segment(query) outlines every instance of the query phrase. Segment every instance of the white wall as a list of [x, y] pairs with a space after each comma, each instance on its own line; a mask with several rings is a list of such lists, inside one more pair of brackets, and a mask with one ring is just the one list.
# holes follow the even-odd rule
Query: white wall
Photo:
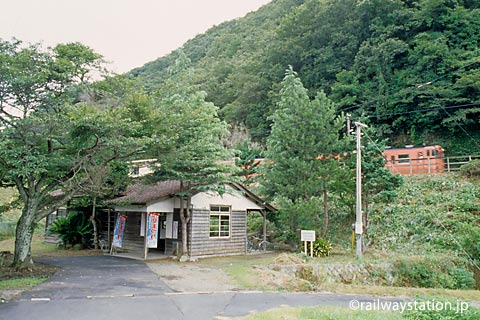
[[147, 204], [147, 212], [173, 212], [175, 205], [174, 199], [172, 198], [168, 198], [163, 200], [159, 200]]
[[192, 197], [193, 208], [199, 210], [210, 210], [210, 205], [231, 205], [233, 211], [259, 210], [263, 209], [255, 203], [244, 196], [241, 192], [236, 190], [232, 188], [227, 188], [226, 193], [221, 196], [218, 193], [209, 191], [210, 192], [202, 192], [197, 194]]

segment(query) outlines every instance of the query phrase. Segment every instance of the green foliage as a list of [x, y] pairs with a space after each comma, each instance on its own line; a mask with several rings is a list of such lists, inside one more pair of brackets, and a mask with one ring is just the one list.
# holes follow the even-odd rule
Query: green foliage
[[50, 225], [49, 230], [52, 234], [57, 234], [61, 240], [64, 246], [73, 246], [77, 244], [87, 245], [93, 234], [93, 229], [90, 220], [86, 217], [84, 213], [79, 211], [77, 212], [72, 212], [66, 217], [61, 217], [56, 220]]
[[416, 299], [417, 306], [423, 306], [421, 307], [417, 307], [416, 310], [407, 310], [402, 315], [402, 319], [415, 320], [474, 320], [480, 318], [480, 309], [476, 308], [465, 302], [457, 300], [458, 301], [452, 301], [441, 299], [433, 299], [429, 300], [421, 299]]
[[472, 160], [466, 164], [462, 165], [460, 169], [460, 173], [464, 176], [469, 177], [479, 177], [480, 175], [480, 160]]
[[461, 242], [463, 249], [470, 258], [477, 264], [477, 268], [480, 268], [480, 227], [473, 225], [468, 224], [464, 224], [462, 232], [463, 236]]
[[95, 72], [103, 72], [101, 56], [80, 43], [60, 44], [53, 48], [45, 50], [38, 45], [25, 46], [19, 41], [0, 41], [0, 86], [2, 90], [0, 100], [0, 185], [16, 187], [23, 205], [22, 213], [17, 226], [15, 264], [28, 264], [30, 259], [30, 243], [35, 225], [52, 211], [68, 202], [75, 194], [82, 193], [87, 185], [92, 185], [90, 177], [103, 178], [111, 161], [130, 157], [143, 149], [145, 142], [151, 139], [142, 134], [142, 123], [133, 117], [130, 109], [123, 105], [122, 99], [111, 99], [113, 92], [107, 93], [101, 90], [115, 90], [117, 84], [123, 90], [129, 85], [118, 79], [90, 91], [89, 77]]
[[321, 238], [317, 238], [313, 243], [313, 253], [314, 257], [325, 257], [329, 256], [332, 252], [333, 248], [332, 249], [332, 244], [328, 240]]
[[[392, 137], [391, 145], [412, 144], [442, 144], [450, 154], [479, 153], [478, 122], [480, 95], [478, 44], [480, 37], [479, 8], [475, 1], [438, 1], [416, 0], [409, 1], [305, 0], [276, 0], [243, 18], [223, 23], [187, 42], [182, 49], [196, 70], [192, 76], [181, 80], [207, 92], [209, 100], [219, 107], [225, 120], [232, 123], [243, 122], [250, 129], [254, 140], [264, 142], [270, 133], [271, 117], [279, 100], [278, 89], [285, 66], [290, 65], [298, 71], [309, 94], [323, 90], [338, 106], [340, 110], [348, 110], [356, 119], [365, 113], [380, 130], [381, 139]], [[155, 88], [165, 82], [180, 52], [176, 51], [131, 72], [150, 88]], [[449, 143], [458, 136], [458, 143]], [[471, 136], [478, 141], [473, 146]]]
[[399, 188], [397, 200], [391, 203], [379, 204], [372, 208], [370, 215], [370, 221], [369, 234], [376, 248], [411, 253], [414, 249], [417, 253], [434, 252], [457, 252], [458, 255], [465, 256], [462, 244], [471, 230], [468, 225], [475, 226], [477, 222], [476, 215], [480, 207], [480, 190], [478, 185], [472, 181], [462, 179], [459, 175], [448, 174], [417, 177], [404, 177], [404, 184]]
[[[315, 206], [323, 201], [324, 215], [324, 233], [328, 227], [328, 201], [326, 196], [333, 187], [338, 173], [342, 170], [338, 161], [329, 156], [339, 151], [343, 145], [339, 137], [342, 118], [336, 115], [334, 105], [323, 92], [319, 92], [315, 99], [311, 100], [301, 81], [291, 67], [286, 72], [280, 93], [276, 111], [272, 117], [272, 132], [267, 141], [266, 160], [263, 167], [264, 179], [262, 183], [266, 193], [272, 198], [282, 199], [285, 206], [279, 215], [284, 228], [288, 227], [292, 236], [303, 225], [318, 229], [319, 213]], [[319, 156], [323, 157], [320, 161]]]
[[258, 148], [251, 146], [245, 141], [244, 143], [236, 147], [235, 160], [235, 164], [240, 170], [238, 173], [238, 175], [244, 178], [244, 183], [248, 184], [253, 181], [259, 172], [260, 162], [255, 160], [258, 159], [263, 158], [263, 151]]
[[401, 286], [414, 287], [437, 288], [460, 289], [470, 289], [474, 287], [475, 283], [473, 273], [462, 267], [456, 265], [454, 261], [447, 259], [441, 259], [426, 258], [428, 259], [416, 260], [408, 260], [404, 259], [396, 262], [392, 274], [397, 277], [396, 284]]

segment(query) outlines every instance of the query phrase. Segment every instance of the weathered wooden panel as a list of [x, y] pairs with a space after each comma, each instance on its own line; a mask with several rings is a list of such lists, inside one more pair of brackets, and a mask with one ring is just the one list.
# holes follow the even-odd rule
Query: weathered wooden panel
[[127, 220], [125, 226], [125, 230], [122, 248], [116, 248], [116, 251], [121, 253], [126, 252], [134, 253], [142, 255], [144, 251], [144, 237], [140, 237], [141, 216], [141, 212], [126, 212]]
[[246, 212], [240, 211], [235, 211], [231, 213], [230, 222], [230, 238], [210, 238], [210, 211], [195, 211], [192, 216], [192, 223], [190, 237], [189, 249], [192, 256], [218, 255], [235, 254], [241, 254], [246, 252]]

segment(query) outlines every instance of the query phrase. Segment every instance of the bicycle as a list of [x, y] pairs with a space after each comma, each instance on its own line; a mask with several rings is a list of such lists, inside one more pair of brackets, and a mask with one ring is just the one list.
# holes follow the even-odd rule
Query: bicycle
[[267, 241], [255, 236], [248, 236], [247, 239], [247, 252], [250, 253], [253, 251], [266, 251], [268, 246], [271, 244]]

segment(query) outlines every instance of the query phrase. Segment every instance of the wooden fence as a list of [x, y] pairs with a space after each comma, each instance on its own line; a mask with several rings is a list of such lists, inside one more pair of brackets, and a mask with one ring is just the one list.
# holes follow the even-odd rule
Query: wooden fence
[[464, 156], [453, 156], [438, 158], [425, 158], [413, 159], [407, 158], [396, 160], [393, 164], [391, 161], [387, 161], [386, 166], [392, 173], [405, 175], [424, 174], [431, 174], [447, 172], [455, 172], [460, 170], [461, 166], [473, 160], [480, 159], [480, 155], [468, 155]]

